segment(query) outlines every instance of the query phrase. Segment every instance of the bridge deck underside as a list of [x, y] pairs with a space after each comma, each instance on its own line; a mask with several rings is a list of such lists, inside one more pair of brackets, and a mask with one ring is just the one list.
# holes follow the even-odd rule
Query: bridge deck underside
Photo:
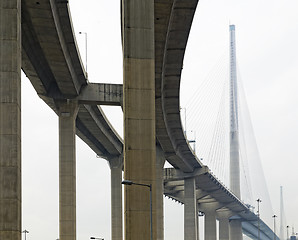
[[[257, 239], [258, 235], [258, 216], [249, 210], [249, 209], [243, 202], [239, 201], [235, 195], [233, 194], [214, 177], [212, 173], [207, 172], [196, 177], [195, 176], [196, 184], [196, 192], [198, 207], [198, 211], [203, 212], [204, 204], [214, 204], [217, 208], [217, 212], [225, 211], [229, 211], [235, 214], [232, 218], [241, 219], [242, 221], [242, 225], [243, 233], [253, 239]], [[184, 202], [184, 180], [177, 178], [175, 179], [164, 179], [164, 194], [168, 197], [183, 204]], [[262, 240], [273, 239], [273, 233], [271, 229], [260, 218], [260, 235]]]
[[[68, 6], [64, 3], [51, 3], [48, 1], [39, 1], [39, 4], [31, 0], [22, 1], [22, 68], [27, 76], [30, 80], [37, 93], [44, 101], [49, 106], [57, 113], [59, 102], [69, 99], [75, 99], [80, 93], [82, 88], [88, 84], [84, 69], [76, 46], [76, 42], [72, 30], [71, 21], [69, 17]], [[77, 129], [77, 135], [84, 141], [94, 150], [96, 154], [106, 159], [116, 157], [121, 155], [123, 146], [122, 140], [109, 123], [100, 107], [96, 106], [81, 105], [78, 114], [76, 123]]]
[[196, 168], [200, 168], [202, 165], [191, 149], [185, 137], [182, 127], [180, 115], [180, 105], [179, 100], [180, 82], [185, 51], [188, 38], [191, 26], [198, 0], [184, 1], [176, 1], [171, 0], [160, 3], [156, 0], [155, 9], [155, 58], [156, 92], [156, 132], [157, 138], [165, 154], [166, 159], [175, 167], [187, 172], [191, 172]]

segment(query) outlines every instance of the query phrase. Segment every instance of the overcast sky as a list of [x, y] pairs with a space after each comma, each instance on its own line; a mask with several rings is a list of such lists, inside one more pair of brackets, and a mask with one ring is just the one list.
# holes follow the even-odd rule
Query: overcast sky
[[[253, 0], [249, 1], [229, 0], [201, 0], [198, 5], [185, 57], [181, 87], [181, 106], [185, 104], [200, 82], [213, 67], [227, 47], [229, 34], [228, 29], [229, 23], [236, 24], [237, 57], [251, 115], [252, 121], [275, 214], [279, 216], [279, 194], [280, 186], [284, 186], [284, 200], [287, 224], [295, 227], [298, 233], [297, 205], [298, 201], [298, 149], [297, 144], [298, 124], [298, 67], [298, 0]], [[22, 121], [23, 227], [29, 231], [27, 240], [54, 240], [58, 238], [58, 117], [38, 97], [27, 78], [22, 77]], [[83, 62], [85, 62], [85, 47], [84, 36], [77, 34], [81, 31], [88, 33], [88, 73], [90, 82], [122, 83], [122, 56], [120, 32], [120, 1], [71, 0], [70, 3], [75, 31]], [[99, 158], [78, 138], [77, 148], [77, 240], [87, 240], [92, 235], [110, 240], [110, 174], [107, 162]], [[183, 239], [183, 207], [177, 203], [165, 199], [165, 240]], [[121, 110], [117, 107], [105, 108], [116, 129], [122, 134]]]

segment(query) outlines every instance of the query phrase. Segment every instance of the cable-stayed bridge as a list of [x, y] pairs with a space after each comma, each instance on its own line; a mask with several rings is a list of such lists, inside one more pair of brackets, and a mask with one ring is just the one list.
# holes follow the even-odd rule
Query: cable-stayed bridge
[[[257, 199], [261, 198], [266, 203], [262, 207], [262, 218], [269, 226], [272, 221], [273, 211], [256, 143], [243, 88], [239, 74], [237, 74], [236, 63], [235, 25], [230, 25], [230, 54], [225, 53], [210, 74], [200, 83], [199, 87], [189, 99], [184, 108], [181, 108], [182, 120], [184, 127], [184, 131], [193, 150], [198, 156], [201, 161], [210, 168], [215, 176], [225, 185], [230, 189], [235, 188], [235, 183], [230, 183], [236, 180], [231, 174], [236, 171], [239, 174], [236, 181], [239, 185], [233, 193], [238, 192], [236, 195], [254, 212], [258, 213]], [[232, 160], [231, 145], [235, 144], [231, 138], [231, 132], [237, 132], [237, 159], [237, 169], [230, 165], [235, 165]]]
[[[60, 150], [60, 239], [75, 239], [76, 232], [75, 203], [75, 133], [80, 137], [100, 156], [109, 161], [112, 175], [112, 239], [122, 239], [122, 223], [121, 176], [124, 156], [125, 179], [153, 184], [153, 221], [149, 223], [148, 198], [133, 188], [126, 187], [126, 216], [126, 236], [132, 235], [131, 239], [141, 239], [138, 234], [148, 236], [149, 225], [153, 226], [153, 239], [162, 239], [162, 192], [185, 203], [185, 239], [197, 239], [197, 212], [201, 209], [205, 214], [205, 239], [216, 239], [216, 219], [220, 219], [220, 236], [223, 240], [231, 228], [236, 237], [240, 233], [239, 222], [247, 235], [257, 238], [258, 223], [260, 223], [260, 239], [273, 239], [272, 230], [262, 221], [258, 222], [258, 217], [208, 169], [193, 152], [185, 138], [180, 119], [179, 88], [184, 53], [197, 1], [169, 1], [165, 3], [154, 2], [155, 18], [152, 20], [153, 4], [144, 6], [135, 2], [135, 12], [129, 12], [131, 6], [123, 5], [123, 36], [125, 71], [125, 79], [132, 79], [136, 81], [124, 83], [124, 92], [121, 85], [89, 83], [77, 49], [71, 23], [67, 1], [25, 1], [17, 1], [8, 6], [4, 4], [1, 7], [6, 14], [5, 20], [0, 23], [5, 37], [1, 39], [1, 74], [1, 87], [3, 108], [1, 105], [1, 171], [3, 172], [1, 184], [1, 216], [5, 216], [5, 224], [1, 225], [0, 233], [1, 239], [20, 239], [20, 212], [21, 203], [20, 180], [20, 154], [14, 155], [10, 152], [20, 153], [20, 122], [19, 79], [21, 66], [38, 94], [59, 116]], [[133, 135], [122, 140], [111, 126], [98, 105], [115, 105], [124, 106], [126, 133]], [[162, 171], [162, 167], [166, 159], [174, 168]], [[146, 79], [144, 86], [134, 79], [135, 75]], [[145, 162], [129, 163], [130, 158], [146, 161]], [[136, 209], [140, 212], [139, 216], [135, 216]], [[140, 130], [131, 132], [131, 127]], [[4, 140], [11, 136], [9, 143]], [[10, 15], [11, 8], [16, 10]], [[131, 126], [131, 120], [137, 121]], [[11, 149], [11, 151], [2, 151], [2, 149]], [[136, 204], [130, 206], [130, 200]], [[150, 149], [143, 147], [151, 145]], [[142, 94], [140, 98], [139, 89]]]

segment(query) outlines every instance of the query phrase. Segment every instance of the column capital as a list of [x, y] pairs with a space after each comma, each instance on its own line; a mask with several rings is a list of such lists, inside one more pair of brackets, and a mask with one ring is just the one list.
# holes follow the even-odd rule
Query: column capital
[[57, 102], [58, 114], [59, 117], [67, 117], [76, 116], [78, 113], [79, 109], [79, 105], [77, 100], [72, 100], [68, 99], [64, 101], [61, 101]]
[[110, 168], [110, 169], [115, 168], [123, 168], [123, 155], [121, 154], [120, 156], [116, 156], [112, 158], [109, 158], [108, 161]]

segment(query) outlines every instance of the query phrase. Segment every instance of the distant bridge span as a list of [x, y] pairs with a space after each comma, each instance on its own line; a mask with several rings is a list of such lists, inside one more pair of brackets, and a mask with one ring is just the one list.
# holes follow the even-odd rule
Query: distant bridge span
[[[67, 1], [44, 0], [38, 2], [31, 0], [22, 0], [22, 68], [40, 97], [59, 115], [61, 103], [68, 101], [75, 101], [81, 104], [77, 114], [76, 123], [77, 135], [90, 146], [97, 155], [110, 161], [121, 158], [123, 151], [123, 142], [109, 123], [99, 105], [122, 105], [122, 85], [104, 84], [90, 84], [82, 64], [74, 35]], [[243, 218], [243, 231], [255, 240], [257, 236], [257, 216], [250, 211], [248, 207], [224, 186], [196, 156], [191, 149], [184, 135], [180, 117], [179, 95], [181, 75], [186, 46], [192, 22], [197, 5], [198, 0], [180, 1], [167, 0], [169, 1], [155, 1], [155, 68], [156, 120], [156, 134], [158, 142], [162, 149], [166, 160], [176, 169], [166, 169], [164, 176], [164, 189], [165, 195], [184, 203], [184, 179], [193, 176], [196, 184], [197, 200], [199, 204], [211, 202], [224, 203], [217, 209], [231, 211], [238, 218]], [[261, 239], [273, 239], [272, 230], [261, 220]]]

